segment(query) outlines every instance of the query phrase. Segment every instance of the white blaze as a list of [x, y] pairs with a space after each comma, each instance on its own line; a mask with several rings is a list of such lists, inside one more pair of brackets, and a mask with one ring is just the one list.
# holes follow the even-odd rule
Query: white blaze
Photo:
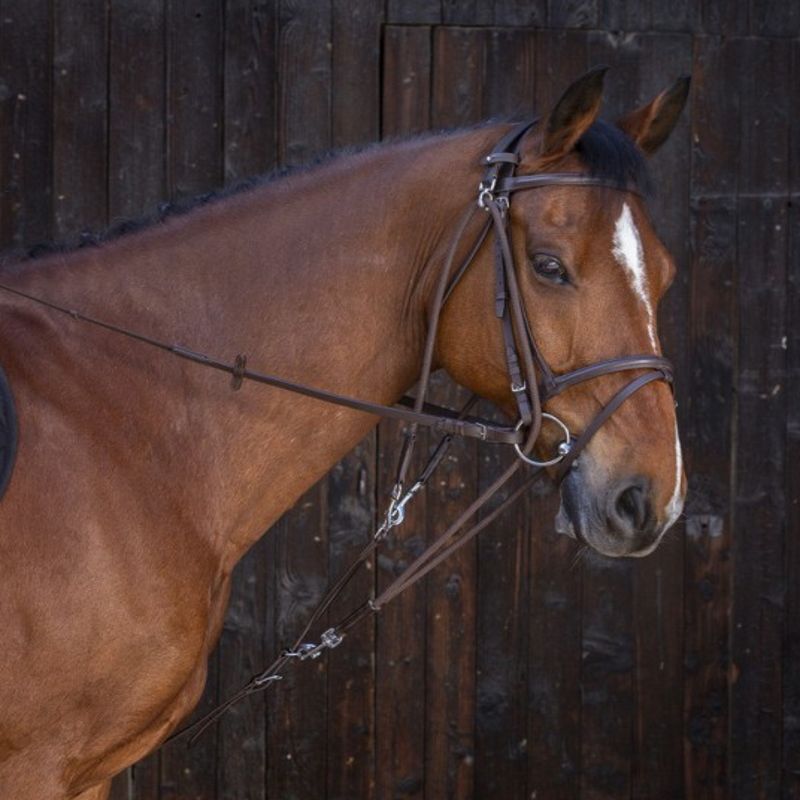
[[628, 204], [624, 203], [619, 217], [616, 222], [613, 240], [613, 255], [626, 272], [633, 290], [643, 304], [648, 316], [648, 333], [654, 352], [658, 351], [655, 333], [655, 317], [649, 294], [641, 239], [630, 210]]
[[[641, 239], [628, 204], [624, 202], [622, 210], [616, 222], [613, 240], [613, 256], [625, 270], [632, 288], [644, 306], [648, 317], [648, 335], [654, 351], [658, 351], [655, 333], [655, 316], [649, 292]], [[667, 504], [665, 530], [669, 528], [678, 519], [683, 507], [683, 496], [681, 492], [681, 481], [683, 469], [682, 452], [677, 423], [675, 427], [675, 481], [673, 493]]]
[[664, 530], [670, 527], [678, 519], [683, 507], [683, 498], [681, 492], [682, 460], [682, 451], [676, 422], [675, 429], [675, 484], [673, 492], [666, 509], [667, 517]]

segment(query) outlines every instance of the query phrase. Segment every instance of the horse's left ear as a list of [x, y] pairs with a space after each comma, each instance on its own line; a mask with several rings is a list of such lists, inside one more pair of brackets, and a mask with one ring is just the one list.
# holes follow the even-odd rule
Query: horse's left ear
[[661, 93], [648, 104], [628, 114], [618, 121], [618, 126], [629, 135], [645, 154], [651, 155], [664, 143], [672, 131], [682, 111], [687, 99], [690, 85], [690, 76], [682, 76], [670, 88]]

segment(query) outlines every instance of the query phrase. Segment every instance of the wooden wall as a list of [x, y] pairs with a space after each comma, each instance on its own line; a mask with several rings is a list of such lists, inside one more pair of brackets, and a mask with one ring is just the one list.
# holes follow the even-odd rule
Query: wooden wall
[[[677, 365], [679, 409], [691, 487], [685, 518], [655, 556], [639, 561], [574, 560], [573, 544], [553, 532], [554, 495], [540, 490], [328, 657], [297, 670], [274, 691], [238, 706], [191, 751], [176, 743], [142, 761], [115, 782], [113, 800], [240, 800], [505, 798], [550, 799], [800, 798], [800, 158], [800, 5], [759, 0], [41, 0], [0, 0], [0, 246], [27, 245], [147, 211], [164, 199], [199, 192], [337, 147], [548, 106], [569, 81], [592, 64], [610, 64], [606, 110], [611, 117], [649, 98], [683, 72], [694, 75], [690, 109], [653, 166], [659, 191], [652, 213], [679, 266], [679, 277], [661, 311], [662, 340]], [[387, 424], [363, 442], [268, 533], [240, 565], [222, 640], [212, 659], [203, 711], [225, 697], [269, 659], [303, 622], [327, 583], [358, 550], [385, 501], [396, 454], [396, 426]], [[506, 455], [471, 443], [459, 445], [383, 556], [355, 582], [350, 600], [385, 581], [500, 470]], [[439, 380], [439, 397], [455, 401], [460, 390]]]

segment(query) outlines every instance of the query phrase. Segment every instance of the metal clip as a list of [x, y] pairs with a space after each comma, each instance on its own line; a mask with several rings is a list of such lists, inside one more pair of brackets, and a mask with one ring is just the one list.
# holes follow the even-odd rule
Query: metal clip
[[381, 539], [388, 533], [391, 528], [401, 525], [405, 519], [405, 508], [408, 503], [417, 493], [422, 487], [422, 482], [418, 481], [401, 497], [402, 487], [397, 483], [392, 494], [392, 499], [382, 523], [374, 535], [374, 539]]
[[527, 383], [523, 380], [521, 384], [517, 384], [512, 381], [510, 388], [513, 393], [521, 393], [527, 391]]
[[263, 674], [256, 676], [252, 679], [252, 684], [255, 686], [263, 686], [272, 682], [283, 680], [283, 676], [278, 674], [269, 674], [265, 675]]
[[297, 658], [302, 661], [318, 658], [327, 649], [333, 649], [341, 644], [345, 636], [339, 633], [335, 628], [330, 628], [321, 634], [320, 643], [305, 643], [300, 645], [296, 651], [284, 650], [283, 655], [289, 658]]
[[482, 209], [488, 211], [489, 205], [494, 199], [494, 192], [497, 182], [497, 178], [493, 177], [491, 181], [488, 183], [481, 181], [478, 187], [478, 206]]

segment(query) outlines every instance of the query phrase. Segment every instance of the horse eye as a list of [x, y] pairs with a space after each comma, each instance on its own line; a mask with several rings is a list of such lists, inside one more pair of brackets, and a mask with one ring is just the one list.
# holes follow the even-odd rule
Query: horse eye
[[548, 254], [539, 253], [533, 256], [532, 263], [533, 267], [537, 274], [549, 281], [559, 284], [564, 284], [569, 282], [567, 271], [561, 262], [555, 257]]

